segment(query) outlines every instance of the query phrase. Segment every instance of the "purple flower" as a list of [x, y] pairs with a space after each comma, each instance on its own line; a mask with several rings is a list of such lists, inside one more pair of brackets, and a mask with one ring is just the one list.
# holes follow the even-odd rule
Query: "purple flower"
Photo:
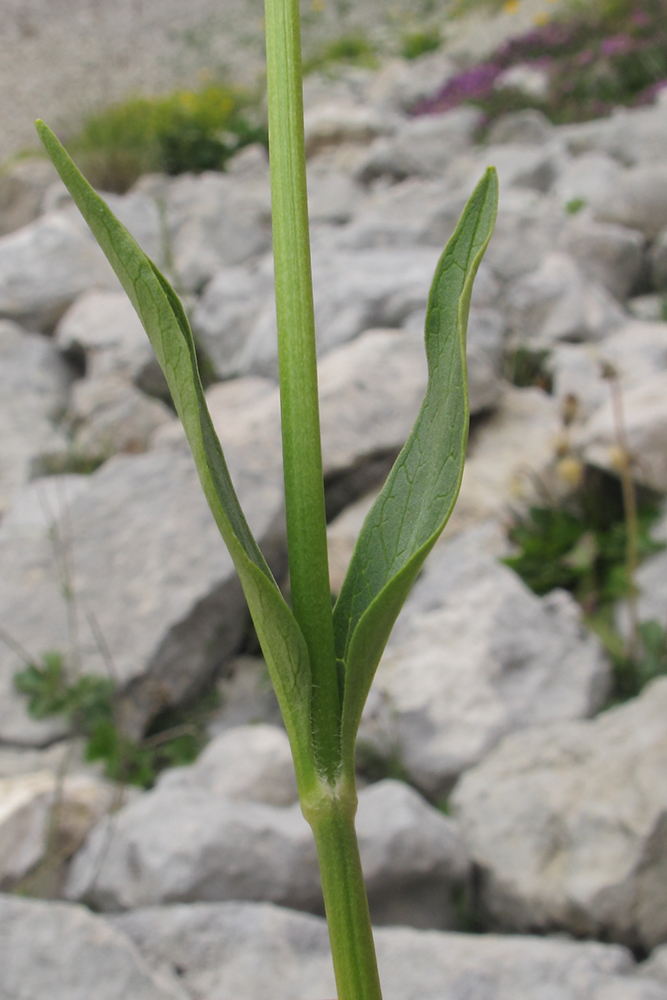
[[579, 53], [576, 57], [576, 61], [578, 65], [585, 66], [590, 65], [593, 61], [595, 57], [592, 48], [587, 48]]
[[667, 79], [663, 79], [644, 89], [637, 97], [636, 104], [643, 105], [653, 103], [661, 91], [667, 88]]
[[600, 49], [601, 53], [606, 56], [610, 56], [622, 54], [632, 50], [634, 46], [633, 40], [628, 34], [619, 34], [605, 39], [601, 42]]
[[640, 9], [636, 9], [631, 15], [630, 20], [635, 26], [640, 28], [650, 26], [651, 20], [646, 12]]

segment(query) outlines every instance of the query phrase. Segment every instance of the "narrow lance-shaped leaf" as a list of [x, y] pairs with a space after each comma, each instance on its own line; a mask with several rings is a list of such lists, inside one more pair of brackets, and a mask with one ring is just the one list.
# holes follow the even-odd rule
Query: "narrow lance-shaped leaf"
[[460, 488], [468, 430], [468, 408], [466, 354], [466, 332], [473, 281], [493, 231], [497, 209], [498, 188], [496, 171], [490, 167], [468, 202], [461, 219], [438, 264], [428, 303], [425, 338], [428, 367], [428, 388], [418, 419], [363, 527], [334, 612], [337, 657], [346, 665], [342, 729], [343, 758], [347, 768], [353, 767], [353, 750], [360, 718], [375, 671], [396, 618], [425, 559], [448, 520]]
[[310, 712], [311, 680], [308, 653], [301, 631], [282, 595], [249, 528], [230, 479], [223, 452], [208, 410], [199, 374], [193, 337], [183, 308], [171, 286], [74, 165], [59, 141], [43, 122], [37, 122], [37, 130], [62, 179], [118, 277], [139, 316], [164, 371], [175, 406], [184, 427], [208, 503], [239, 574], [290, 737], [298, 776], [303, 786], [314, 779]]

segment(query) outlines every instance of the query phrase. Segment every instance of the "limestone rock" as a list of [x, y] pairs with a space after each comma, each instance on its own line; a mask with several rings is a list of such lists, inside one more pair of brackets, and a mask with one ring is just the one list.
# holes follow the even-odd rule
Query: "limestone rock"
[[662, 163], [667, 157], [667, 110], [664, 104], [659, 103], [652, 107], [631, 109], [617, 108], [611, 116], [563, 127], [558, 131], [574, 154], [594, 152], [604, 153], [627, 166]]
[[[107, 912], [178, 901], [268, 900], [299, 909], [322, 911], [322, 901], [315, 847], [311, 832], [297, 804], [283, 808], [211, 794], [212, 786], [205, 788], [194, 776], [197, 783], [162, 783], [154, 790], [98, 825], [73, 863], [65, 892], [69, 899], [84, 899]], [[397, 920], [424, 926], [450, 926], [456, 920], [451, 901], [452, 888], [463, 883], [468, 873], [468, 858], [453, 822], [428, 805], [415, 791], [396, 781], [384, 781], [359, 792], [358, 826], [362, 866], [366, 869], [371, 913], [380, 924]]]
[[25, 1000], [84, 1000], [93, 996], [99, 1000], [188, 1000], [189, 994], [182, 989], [176, 976], [166, 972], [154, 973], [136, 948], [123, 933], [110, 926], [105, 920], [82, 907], [0, 895], [0, 996]]
[[120, 376], [132, 381], [142, 390], [155, 396], [168, 397], [168, 388], [148, 338], [132, 305], [123, 291], [91, 291], [78, 298], [60, 321], [55, 332], [55, 342], [64, 353], [84, 356], [86, 375], [90, 378], [101, 378], [109, 375]]
[[624, 322], [625, 317], [620, 307], [602, 285], [586, 280], [582, 275], [580, 266], [567, 254], [556, 252], [546, 256], [538, 270], [519, 279], [507, 291], [507, 312], [510, 329], [517, 343], [537, 349], [548, 348], [560, 341], [600, 341]]
[[65, 409], [72, 373], [59, 356], [52, 343], [42, 336], [28, 333], [9, 321], [0, 321], [0, 515], [10, 506], [19, 492], [39, 472], [41, 460], [64, 452], [67, 446], [64, 434], [56, 429], [55, 422]]
[[667, 938], [665, 843], [667, 835], [666, 735], [664, 721], [667, 704], [667, 679], [656, 680], [637, 698], [592, 720], [535, 727], [508, 737], [484, 762], [463, 777], [452, 798], [468, 844], [482, 872], [482, 898], [491, 922], [506, 929], [547, 931], [566, 930], [578, 936], [597, 936], [649, 949]]
[[347, 143], [367, 144], [380, 135], [393, 131], [393, 122], [376, 108], [362, 105], [348, 100], [333, 98], [305, 109], [304, 122], [306, 155], [310, 157], [325, 147]]
[[[154, 970], [180, 974], [180, 981], [191, 996], [233, 1000], [241, 993], [249, 1000], [264, 1000], [269, 993], [276, 1000], [290, 1000], [294, 997], [330, 997], [336, 994], [325, 923], [321, 918], [285, 911], [265, 903], [231, 903], [183, 905], [140, 910], [110, 918], [111, 923], [130, 938]], [[395, 927], [377, 929], [375, 935], [380, 974], [386, 997], [403, 1000], [418, 996], [424, 1000], [468, 1000], [472, 996], [500, 1000], [519, 996], [524, 1000], [544, 1000], [545, 996], [576, 1000], [665, 1000], [667, 988], [636, 973], [630, 952], [618, 946], [549, 938], [452, 934]]]
[[179, 284], [188, 291], [199, 291], [220, 268], [235, 266], [258, 254], [264, 253], [270, 245], [270, 199], [268, 178], [251, 177], [247, 180], [240, 176], [206, 172], [198, 176], [183, 174], [169, 185], [166, 200], [166, 219], [171, 243], [173, 262]]
[[[628, 447], [633, 460], [634, 477], [639, 481], [661, 492], [667, 491], [667, 457], [664, 446], [667, 429], [667, 372], [662, 371], [623, 391], [624, 424]], [[594, 465], [613, 470], [617, 461], [618, 447], [618, 434], [611, 399], [599, 408], [581, 430], [576, 439], [587, 461]]]
[[653, 287], [662, 291], [667, 290], [667, 229], [663, 229], [657, 236], [651, 248], [650, 254], [651, 276]]
[[[536, 483], [548, 481], [550, 490], [554, 490], [551, 473], [555, 442], [562, 429], [559, 414], [559, 408], [554, 398], [537, 388], [521, 389], [505, 387], [494, 413], [472, 430], [459, 498], [445, 530], [446, 537], [491, 518], [505, 518], [509, 510], [522, 509], [539, 499]], [[375, 493], [371, 492], [347, 507], [327, 528], [330, 570], [333, 593], [339, 593], [363, 522], [375, 498]]]
[[50, 330], [76, 297], [93, 287], [117, 288], [117, 280], [83, 221], [70, 210], [48, 213], [16, 232], [0, 238], [0, 315], [19, 322], [31, 330]]
[[158, 428], [172, 422], [173, 414], [163, 402], [150, 398], [121, 376], [110, 375], [99, 378], [87, 378], [77, 381], [72, 390], [67, 417], [72, 433], [71, 450], [77, 457], [95, 460], [103, 460], [117, 453], [139, 454], [147, 450], [151, 437]]
[[433, 246], [442, 251], [455, 229], [465, 205], [465, 196], [460, 192], [453, 192], [450, 186], [441, 180], [412, 177], [399, 184], [388, 187], [380, 187], [369, 195], [352, 221], [336, 235], [335, 243], [340, 249], [361, 250], [377, 247]]
[[237, 726], [255, 725], [263, 723], [275, 726], [282, 726], [282, 719], [276, 696], [269, 677], [268, 670], [263, 659], [253, 656], [238, 656], [225, 665], [224, 676], [218, 680], [216, 687], [221, 700], [221, 706], [210, 716], [207, 726], [207, 731], [212, 738]]
[[[234, 569], [205, 501], [189, 452], [181, 442], [140, 456], [115, 456], [91, 476], [36, 481], [31, 488], [33, 519], [18, 516], [30, 499], [23, 495], [0, 527], [0, 560], [6, 569], [0, 588], [0, 624], [37, 658], [50, 649], [68, 654], [74, 641], [82, 673], [107, 673], [103, 654], [89, 622], [93, 616], [108, 648], [120, 686], [132, 688], [123, 708], [124, 725], [135, 734], [155, 711], [191, 693], [235, 649], [245, 626], [244, 601]], [[279, 452], [263, 452], [260, 444], [237, 451], [233, 440], [226, 438], [227, 458], [249, 522], [278, 573], [282, 566], [284, 529], [280, 527], [283, 502]], [[0, 655], [3, 710], [0, 714], [0, 739], [22, 743], [47, 740], [56, 722], [37, 723], [26, 717], [23, 702], [12, 690], [12, 676], [20, 665], [15, 654], [1, 647]], [[78, 607], [78, 636], [68, 634], [68, 605], [62, 594], [57, 545], [64, 547], [69, 567], [69, 586]], [[48, 503], [40, 504], [45, 489], [50, 490]], [[54, 552], [53, 529], [58, 541]]]
[[394, 135], [376, 141], [369, 149], [368, 154], [357, 172], [358, 179], [367, 184], [379, 177], [386, 176], [398, 181], [412, 176], [440, 178], [454, 158], [470, 148], [474, 132], [481, 122], [481, 113], [476, 109], [464, 106], [444, 114], [415, 117], [403, 122]]
[[48, 159], [37, 157], [19, 158], [5, 168], [0, 175], [0, 237], [19, 229], [33, 221], [40, 213], [41, 202], [45, 192], [57, 177], [55, 169]]
[[572, 206], [578, 202], [583, 203], [581, 207], [602, 205], [608, 201], [614, 187], [623, 171], [618, 161], [603, 153], [591, 152], [577, 156], [566, 165], [553, 185], [552, 192], [563, 207]]
[[509, 281], [534, 272], [541, 262], [554, 248], [567, 219], [560, 207], [555, 205], [553, 200], [536, 190], [531, 190], [525, 187], [506, 188], [500, 201], [496, 226], [485, 256], [485, 264], [503, 281]]
[[560, 245], [580, 266], [585, 276], [590, 280], [598, 283], [622, 302], [628, 296], [636, 282], [642, 268], [645, 239], [639, 231], [609, 223], [599, 223], [575, 217], [565, 228], [561, 236]]
[[539, 145], [551, 138], [553, 134], [553, 126], [547, 117], [541, 112], [535, 109], [529, 109], [505, 114], [498, 117], [489, 129], [488, 140], [491, 145], [496, 145], [506, 143], [519, 143], [529, 145]]
[[13, 887], [45, 858], [48, 848], [69, 855], [79, 848], [94, 825], [99, 821], [111, 804], [113, 788], [89, 776], [75, 775], [60, 778], [50, 771], [40, 771], [0, 779], [0, 887], [7, 889]]
[[228, 730], [212, 740], [192, 766], [166, 770], [158, 780], [158, 787], [162, 789], [193, 787], [204, 789], [213, 795], [258, 802], [276, 806], [288, 806], [298, 801], [298, 793], [289, 742], [284, 730], [275, 726], [258, 724], [239, 726]]
[[601, 221], [619, 224], [641, 231], [649, 239], [656, 237], [661, 230], [667, 227], [667, 166], [663, 164], [635, 167], [622, 174], [614, 186], [607, 201], [602, 205], [596, 206], [595, 215]]
[[499, 545], [486, 527], [465, 532], [433, 552], [402, 611], [381, 662], [364, 716], [360, 738], [382, 755], [398, 759], [413, 782], [431, 797], [446, 796], [459, 774], [483, 759], [506, 733], [540, 723], [588, 716], [601, 707], [608, 689], [609, 669], [597, 640], [584, 630], [577, 607], [571, 597], [561, 590], [541, 599], [533, 595], [511, 570], [499, 564], [489, 550]]
[[[438, 257], [434, 250], [378, 249], [354, 252], [330, 252], [314, 254], [313, 263], [316, 326], [319, 350], [322, 355], [374, 327], [400, 327], [411, 313], [424, 309]], [[245, 373], [277, 377], [277, 339], [271, 281], [271, 269], [268, 260], [257, 273], [236, 270], [220, 272], [205, 293], [193, 314], [193, 325], [219, 377], [224, 378]]]

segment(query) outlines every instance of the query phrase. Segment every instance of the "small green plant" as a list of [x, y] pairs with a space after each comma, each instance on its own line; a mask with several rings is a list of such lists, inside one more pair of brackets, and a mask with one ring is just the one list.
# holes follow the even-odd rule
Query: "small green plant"
[[585, 207], [586, 203], [585, 199], [578, 197], [568, 201], [565, 205], [565, 210], [567, 214], [574, 215], [580, 212]]
[[451, 512], [460, 488], [468, 427], [465, 336], [474, 277], [492, 233], [497, 210], [497, 175], [490, 167], [475, 190], [437, 266], [427, 308], [426, 349], [429, 375], [425, 398], [416, 423], [364, 525], [337, 602], [332, 610], [328, 569], [306, 185], [299, 13], [298, 0], [266, 0], [267, 76], [276, 297], [286, 515], [291, 607], [287, 604], [244, 518], [204, 398], [192, 334], [184, 311], [173, 289], [79, 172], [51, 131], [40, 121], [37, 127], [49, 154], [139, 314], [158, 357], [187, 435], [207, 501], [236, 566], [282, 711], [293, 754], [302, 810], [316, 841], [339, 1000], [379, 1000], [381, 993], [354, 822], [356, 809], [355, 742], [363, 708], [377, 666], [399, 610]]
[[187, 171], [222, 170], [230, 156], [252, 141], [266, 143], [266, 128], [253, 120], [253, 98], [247, 93], [217, 84], [210, 84], [198, 91], [177, 91], [163, 97], [137, 97], [111, 107], [89, 118], [80, 132], [66, 146], [80, 161], [85, 174], [96, 188], [123, 193], [143, 173], [156, 171], [174, 175]]
[[402, 38], [401, 53], [404, 59], [412, 60], [430, 52], [438, 50], [442, 44], [442, 36], [440, 31], [436, 28], [429, 30], [425, 30], [408, 33]]
[[29, 713], [37, 720], [60, 714], [66, 718], [72, 733], [86, 740], [86, 760], [103, 762], [107, 777], [115, 781], [147, 787], [151, 786], [160, 770], [166, 767], [191, 763], [197, 756], [205, 741], [202, 724], [172, 720], [168, 727], [153, 726], [144, 740], [136, 741], [123, 734], [116, 720], [116, 686], [110, 678], [87, 675], [72, 679], [68, 676], [63, 656], [55, 652], [47, 652], [39, 663], [30, 662], [13, 678], [17, 691], [27, 697]]
[[[630, 602], [635, 593], [634, 564], [663, 549], [664, 545], [651, 537], [651, 528], [662, 515], [657, 498], [648, 491], [640, 492], [634, 522], [629, 524], [622, 490], [613, 478], [589, 470], [580, 487], [563, 505], [534, 507], [510, 528], [510, 538], [518, 552], [504, 560], [536, 594], [543, 595], [558, 587], [569, 590], [581, 605], [587, 623], [602, 641], [614, 667], [614, 688], [611, 701], [617, 702], [635, 696], [650, 679], [667, 669], [663, 627], [654, 622], [636, 624], [637, 635], [624, 639], [616, 628], [615, 609], [619, 600]], [[634, 554], [632, 562], [628, 560], [629, 540]]]
[[339, 64], [345, 64], [363, 66], [374, 68], [377, 64], [377, 50], [375, 45], [364, 35], [359, 34], [340, 38], [328, 44], [319, 52], [303, 63], [303, 73], [308, 74], [319, 70], [323, 70]]

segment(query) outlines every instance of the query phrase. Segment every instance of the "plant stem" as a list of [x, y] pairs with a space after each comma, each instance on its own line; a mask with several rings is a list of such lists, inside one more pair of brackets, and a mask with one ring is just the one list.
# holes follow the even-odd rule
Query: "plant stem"
[[304, 635], [311, 661], [313, 738], [319, 769], [333, 783], [339, 767], [341, 702], [335, 655], [328, 565], [318, 399], [315, 336], [306, 183], [299, 6], [297, 0], [265, 0], [269, 137], [271, 170], [273, 232], [287, 532], [293, 613]]
[[624, 416], [621, 386], [617, 377], [612, 377], [610, 381], [610, 386], [617, 448], [619, 452], [620, 464], [619, 472], [621, 481], [626, 527], [626, 568], [629, 589], [628, 603], [629, 628], [626, 643], [626, 654], [636, 662], [640, 654], [639, 628], [637, 600], [636, 573], [638, 565], [638, 523], [636, 495], [632, 471], [632, 457], [629, 447]]
[[304, 807], [304, 812], [313, 830], [317, 847], [336, 983], [338, 1000], [382, 1000], [366, 892], [364, 884], [354, 823], [356, 808], [356, 793], [353, 782], [340, 781], [337, 792], [327, 785], [317, 807], [310, 809]]

